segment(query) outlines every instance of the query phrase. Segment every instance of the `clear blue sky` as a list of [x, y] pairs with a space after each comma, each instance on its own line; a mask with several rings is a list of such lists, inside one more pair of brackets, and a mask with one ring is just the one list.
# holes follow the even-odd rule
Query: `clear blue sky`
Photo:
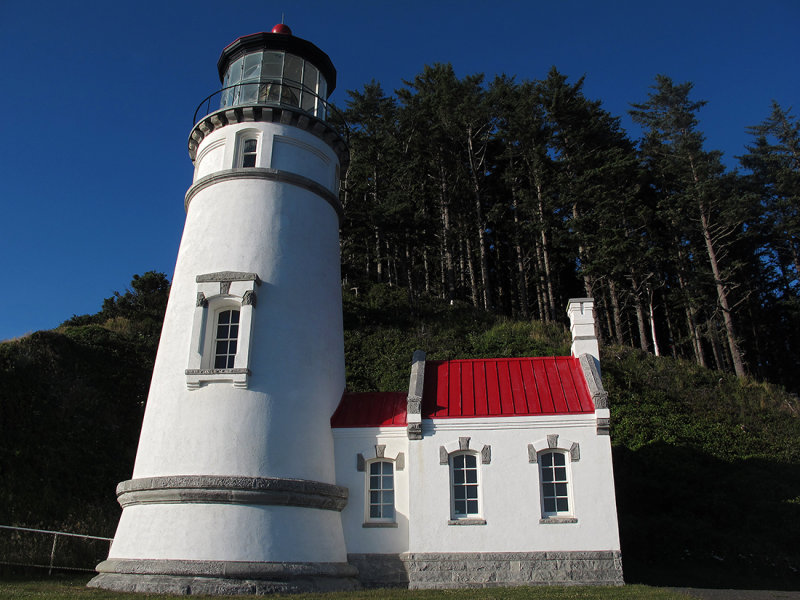
[[104, 297], [127, 287], [133, 274], [158, 269], [171, 278], [184, 219], [183, 198], [193, 173], [186, 146], [194, 109], [205, 96], [219, 88], [215, 64], [223, 47], [241, 35], [268, 30], [284, 16], [296, 35], [312, 41], [328, 53], [340, 73], [333, 101], [343, 105], [347, 90], [359, 88], [374, 78], [390, 92], [419, 72], [426, 63], [451, 62], [459, 76], [475, 73], [516, 75], [520, 79], [542, 78], [553, 64], [573, 80], [585, 74], [587, 97], [598, 99], [636, 136], [626, 112], [630, 103], [644, 100], [657, 72], [695, 83], [695, 98], [709, 101], [700, 116], [709, 149], [721, 149], [732, 167], [748, 139], [743, 129], [766, 118], [772, 98], [800, 113], [800, 0], [673, 0], [669, 2], [573, 0], [480, 1], [273, 1], [85, 0], [72, 2], [0, 0], [0, 53], [4, 58], [4, 83], [0, 97], [0, 181], [2, 289], [0, 296], [0, 340], [55, 326], [72, 315], [97, 312]]

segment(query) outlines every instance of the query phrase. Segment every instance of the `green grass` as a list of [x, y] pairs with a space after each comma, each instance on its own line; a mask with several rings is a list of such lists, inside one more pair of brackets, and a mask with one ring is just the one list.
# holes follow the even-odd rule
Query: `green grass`
[[[507, 600], [613, 600], [685, 600], [692, 597], [665, 589], [638, 585], [620, 587], [526, 587], [450, 590], [433, 590], [415, 591], [396, 589], [385, 589], [323, 594], [275, 595], [271, 598], [287, 598], [293, 600]], [[172, 596], [145, 594], [126, 594], [86, 588], [87, 577], [54, 577], [45, 579], [15, 578], [0, 580], [0, 599], [7, 600], [37, 599], [60, 600], [83, 599], [87, 600], [158, 599]], [[263, 596], [191, 596], [195, 598], [242, 600], [249, 598], [263, 598]]]

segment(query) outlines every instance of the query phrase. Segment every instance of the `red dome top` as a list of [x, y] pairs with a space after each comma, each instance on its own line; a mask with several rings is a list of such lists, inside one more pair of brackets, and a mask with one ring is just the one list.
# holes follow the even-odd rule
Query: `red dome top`
[[292, 30], [286, 25], [282, 23], [277, 24], [272, 28], [271, 33], [281, 34], [292, 35]]

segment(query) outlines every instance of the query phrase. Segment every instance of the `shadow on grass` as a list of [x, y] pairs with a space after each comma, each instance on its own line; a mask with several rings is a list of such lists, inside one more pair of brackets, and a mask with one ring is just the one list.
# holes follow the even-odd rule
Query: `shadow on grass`
[[659, 442], [634, 451], [621, 447], [614, 448], [614, 467], [625, 582], [662, 586], [719, 588], [800, 590], [800, 466], [757, 459], [728, 462], [717, 459], [700, 451]]

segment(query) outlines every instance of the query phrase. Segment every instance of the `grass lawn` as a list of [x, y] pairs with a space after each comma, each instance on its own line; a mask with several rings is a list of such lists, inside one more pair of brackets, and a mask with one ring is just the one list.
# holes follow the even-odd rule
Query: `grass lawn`
[[[688, 596], [663, 589], [639, 585], [619, 587], [523, 587], [433, 591], [434, 590], [416, 591], [393, 589], [367, 590], [358, 592], [319, 594], [279, 595], [271, 596], [297, 600], [515, 600], [687, 600]], [[39, 599], [58, 600], [83, 599], [87, 600], [158, 599], [168, 597], [163, 595], [118, 593], [86, 588], [87, 577], [62, 577], [55, 576], [44, 578], [10, 578], [0, 579], [0, 599], [5, 600]], [[263, 598], [263, 596], [191, 596], [195, 598], [242, 600], [249, 598]]]

